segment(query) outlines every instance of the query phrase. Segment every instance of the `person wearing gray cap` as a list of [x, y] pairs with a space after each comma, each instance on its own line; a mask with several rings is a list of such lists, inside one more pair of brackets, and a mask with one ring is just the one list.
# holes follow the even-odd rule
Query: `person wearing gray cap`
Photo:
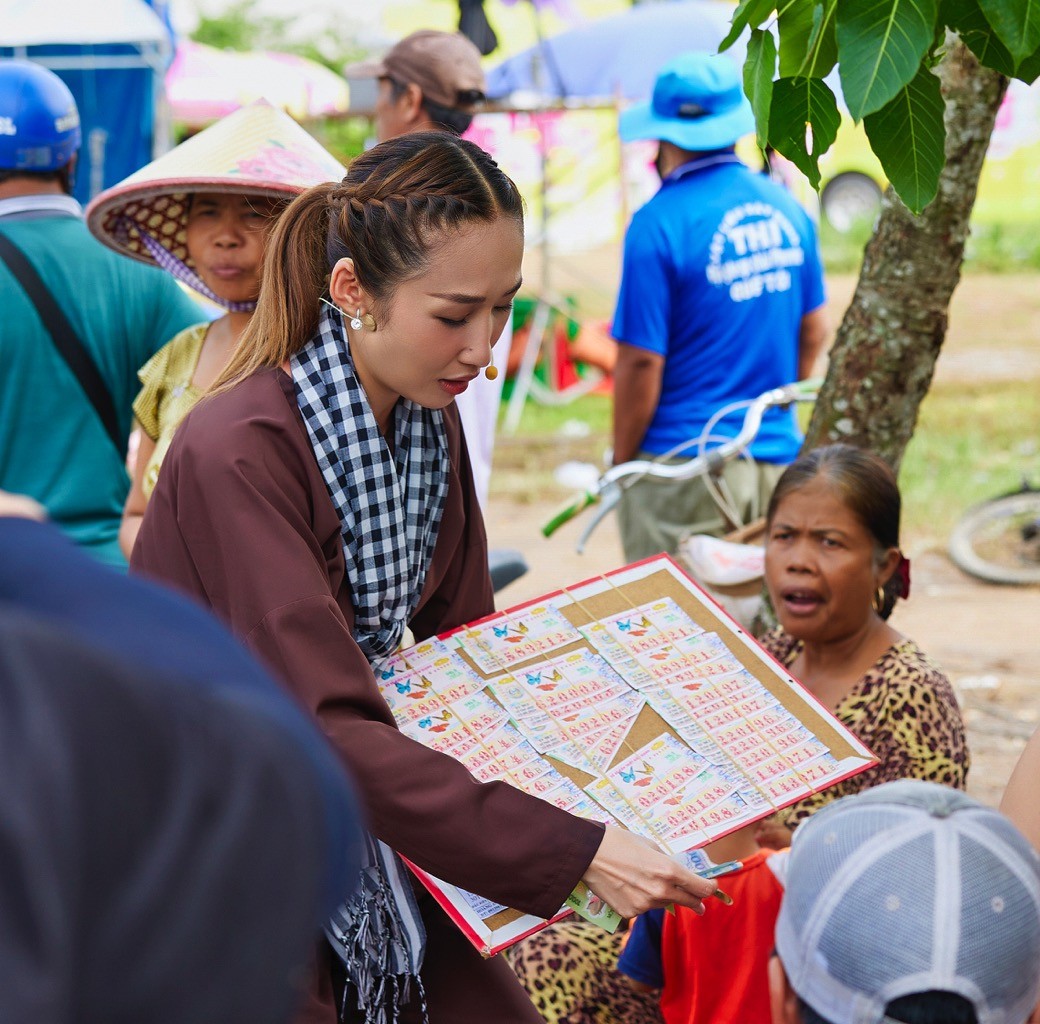
[[840, 800], [817, 813], [796, 831], [790, 855], [770, 977], [774, 1024], [1023, 1024], [1040, 1019], [1040, 862], [1034, 850], [1007, 818], [958, 791], [916, 780], [901, 780]]
[[343, 70], [348, 79], [374, 78], [378, 80], [379, 89], [375, 107], [376, 139], [380, 142], [412, 131], [446, 129], [460, 135], [468, 129], [477, 110], [485, 99], [485, 81], [478, 48], [462, 34], [421, 29], [402, 39], [381, 58], [350, 65]]

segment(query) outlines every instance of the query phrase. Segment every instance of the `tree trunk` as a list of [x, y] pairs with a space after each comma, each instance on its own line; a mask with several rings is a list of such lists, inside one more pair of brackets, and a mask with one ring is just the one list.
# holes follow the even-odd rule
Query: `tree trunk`
[[858, 284], [831, 351], [827, 376], [810, 424], [804, 450], [834, 442], [847, 442], [876, 451], [897, 470], [906, 446], [913, 433], [920, 404], [928, 390], [947, 328], [949, 303], [959, 277], [979, 175], [1008, 79], [980, 65], [964, 44], [952, 39], [939, 69], [946, 106], [946, 160], [936, 199], [916, 218], [889, 188], [884, 196], [876, 229], [866, 248]]

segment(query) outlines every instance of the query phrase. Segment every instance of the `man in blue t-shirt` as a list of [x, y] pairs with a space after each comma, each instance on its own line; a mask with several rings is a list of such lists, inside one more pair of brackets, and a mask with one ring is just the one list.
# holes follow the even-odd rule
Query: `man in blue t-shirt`
[[[754, 130], [754, 116], [742, 90], [737, 69], [727, 57], [689, 53], [668, 63], [657, 76], [652, 100], [621, 114], [621, 140], [651, 139], [659, 141], [657, 167], [663, 181], [659, 192], [634, 215], [625, 238], [623, 270], [612, 333], [620, 345], [615, 377], [614, 464], [637, 458], [667, 455], [674, 447], [698, 438], [718, 409], [809, 375], [827, 340], [822, 273], [814, 225], [803, 209], [780, 186], [744, 165], [733, 151], [738, 139]], [[663, 551], [674, 553], [684, 533], [722, 533], [732, 527], [700, 479], [665, 483], [645, 478], [626, 490], [619, 512], [623, 546], [629, 562]], [[726, 467], [720, 485], [744, 518], [763, 508], [782, 467], [796, 457], [802, 440], [792, 410], [768, 411], [750, 451], [754, 462], [738, 461]], [[712, 426], [712, 437], [735, 436], [742, 422], [742, 409]]]
[[[19, 60], [0, 60], [0, 248], [0, 295], [4, 303], [0, 326], [0, 359], [5, 371], [0, 381], [0, 488], [30, 495], [45, 506], [52, 520], [95, 557], [125, 570], [117, 534], [129, 484], [125, 461], [132, 420], [131, 404], [139, 388], [137, 371], [172, 335], [206, 318], [169, 275], [108, 250], [91, 236], [70, 190], [82, 134], [74, 99], [62, 80], [42, 66]], [[11, 267], [23, 259], [80, 340], [69, 351], [82, 365], [78, 374], [61, 354], [36, 305]], [[94, 401], [83, 385], [93, 375]], [[106, 424], [97, 403], [109, 412]], [[58, 340], [70, 344], [67, 330]]]

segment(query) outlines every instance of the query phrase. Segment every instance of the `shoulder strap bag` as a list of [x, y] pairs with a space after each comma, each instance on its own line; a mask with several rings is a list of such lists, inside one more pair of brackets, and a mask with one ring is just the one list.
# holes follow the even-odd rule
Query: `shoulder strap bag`
[[5, 263], [34, 306], [56, 349], [74, 375], [98, 416], [104, 429], [121, 457], [125, 447], [114, 402], [92, 357], [81, 339], [25, 254], [4, 235], [0, 232], [0, 262]]

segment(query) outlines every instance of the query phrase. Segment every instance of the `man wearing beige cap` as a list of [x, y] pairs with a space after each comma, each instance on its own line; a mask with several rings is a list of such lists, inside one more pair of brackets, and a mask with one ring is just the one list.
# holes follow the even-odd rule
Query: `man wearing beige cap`
[[[478, 48], [463, 34], [421, 29], [402, 39], [381, 58], [347, 66], [343, 72], [348, 79], [377, 78], [378, 92], [374, 110], [376, 135], [379, 142], [412, 132], [427, 130], [448, 130], [460, 136], [468, 129], [479, 106], [485, 101], [485, 81]], [[480, 506], [486, 510], [495, 432], [504, 375], [488, 373], [489, 379], [482, 379], [457, 398]], [[499, 339], [500, 362], [504, 363], [512, 341], [512, 325], [510, 321]]]
[[413, 131], [445, 129], [461, 134], [467, 130], [478, 107], [484, 100], [485, 81], [478, 48], [462, 34], [421, 29], [402, 39], [381, 58], [348, 66], [344, 71], [347, 78], [376, 78], [379, 84], [375, 110], [376, 135], [379, 142]]

